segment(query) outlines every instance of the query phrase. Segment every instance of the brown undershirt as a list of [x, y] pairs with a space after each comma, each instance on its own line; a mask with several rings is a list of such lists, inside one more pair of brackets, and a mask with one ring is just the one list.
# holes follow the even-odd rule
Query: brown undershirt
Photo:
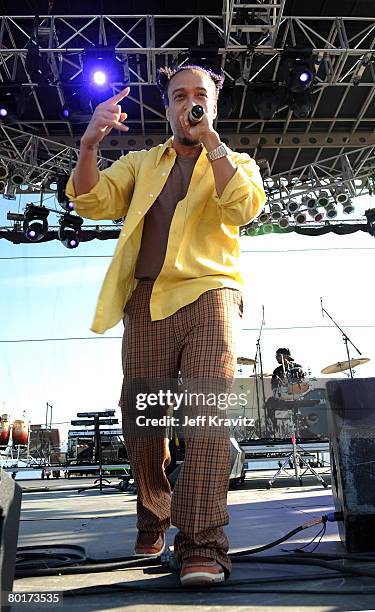
[[176, 206], [186, 195], [197, 158], [177, 156], [173, 167], [163, 189], [145, 216], [140, 250], [137, 261], [135, 272], [136, 279], [156, 279], [163, 265], [167, 248], [170, 226]]

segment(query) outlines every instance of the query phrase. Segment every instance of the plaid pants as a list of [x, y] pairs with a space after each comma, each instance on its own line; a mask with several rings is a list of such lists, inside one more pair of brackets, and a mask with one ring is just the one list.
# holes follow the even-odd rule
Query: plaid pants
[[154, 321], [150, 318], [149, 303], [153, 281], [142, 280], [137, 286], [125, 308], [122, 353], [124, 380], [120, 402], [123, 420], [124, 439], [137, 488], [137, 526], [139, 530], [153, 534], [165, 531], [171, 523], [179, 529], [174, 542], [175, 555], [179, 563], [193, 555], [200, 555], [219, 561], [229, 576], [232, 567], [228, 553], [228, 541], [222, 526], [228, 524], [227, 497], [231, 464], [230, 438], [216, 435], [194, 436], [185, 440], [185, 458], [173, 494], [164, 471], [170, 460], [166, 435], [153, 436], [150, 431], [144, 437], [129, 433], [128, 422], [135, 403], [129, 398], [127, 382], [136, 379], [178, 379], [179, 371], [183, 378], [225, 380], [229, 392], [235, 371], [235, 345], [236, 327], [242, 314], [242, 294], [238, 290], [227, 288], [210, 290], [166, 319]]

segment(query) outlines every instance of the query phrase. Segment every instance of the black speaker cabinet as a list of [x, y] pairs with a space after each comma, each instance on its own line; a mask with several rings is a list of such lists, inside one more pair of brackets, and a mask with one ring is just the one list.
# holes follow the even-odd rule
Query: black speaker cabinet
[[328, 381], [327, 385], [329, 433], [332, 476], [332, 488], [336, 512], [343, 513], [343, 520], [338, 523], [340, 537], [348, 552], [375, 552], [375, 378]]
[[[0, 546], [0, 555], [1, 589], [4, 592], [11, 592], [13, 588], [18, 537], [22, 490], [18, 484], [0, 467], [0, 512], [2, 515], [2, 524]], [[10, 610], [10, 606], [5, 606], [1, 609], [6, 612]]]

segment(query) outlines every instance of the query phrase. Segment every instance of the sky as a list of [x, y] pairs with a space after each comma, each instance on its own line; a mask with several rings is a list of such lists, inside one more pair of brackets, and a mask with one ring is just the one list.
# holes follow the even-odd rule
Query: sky
[[[11, 419], [24, 418], [31, 423], [45, 423], [47, 402], [52, 405], [52, 422], [59, 426], [63, 440], [77, 412], [115, 409], [119, 418], [118, 402], [122, 383], [121, 352], [122, 322], [102, 335], [94, 334], [90, 329], [100, 288], [117, 241], [93, 241], [81, 244], [74, 250], [68, 250], [59, 242], [14, 245], [3, 238], [0, 242], [0, 411], [10, 415]], [[375, 377], [375, 315], [372, 285], [375, 266], [375, 239], [362, 231], [349, 235], [301, 236], [293, 233], [241, 238], [241, 270], [245, 280], [244, 298], [245, 310], [238, 341], [238, 355], [254, 358], [264, 306], [265, 324], [261, 338], [261, 345], [264, 373], [271, 373], [277, 365], [274, 355], [276, 347], [289, 347], [295, 360], [301, 363], [312, 379], [321, 377], [320, 369], [347, 358], [341, 333], [327, 317], [322, 318], [320, 297], [325, 308], [343, 329], [360, 351], [370, 361], [356, 369], [356, 377]], [[16, 211], [31, 199], [8, 202], [0, 196], [0, 226], [7, 226], [6, 214], [9, 210]], [[375, 207], [375, 199], [367, 195], [354, 200], [356, 208], [353, 218], [362, 218], [365, 209]], [[247, 376], [251, 369], [246, 367], [238, 370], [238, 376]], [[51, 199], [44, 204], [53, 207], [59, 206]], [[350, 346], [351, 357], [357, 357], [357, 352]], [[345, 373], [334, 375], [345, 379]]]

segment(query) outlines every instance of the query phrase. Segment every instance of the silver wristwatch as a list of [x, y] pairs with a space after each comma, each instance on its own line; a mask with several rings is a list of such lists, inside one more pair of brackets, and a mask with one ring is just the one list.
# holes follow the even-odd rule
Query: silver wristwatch
[[207, 152], [207, 157], [210, 162], [229, 155], [229, 151], [225, 144], [224, 143], [220, 143], [218, 147], [211, 151]]

